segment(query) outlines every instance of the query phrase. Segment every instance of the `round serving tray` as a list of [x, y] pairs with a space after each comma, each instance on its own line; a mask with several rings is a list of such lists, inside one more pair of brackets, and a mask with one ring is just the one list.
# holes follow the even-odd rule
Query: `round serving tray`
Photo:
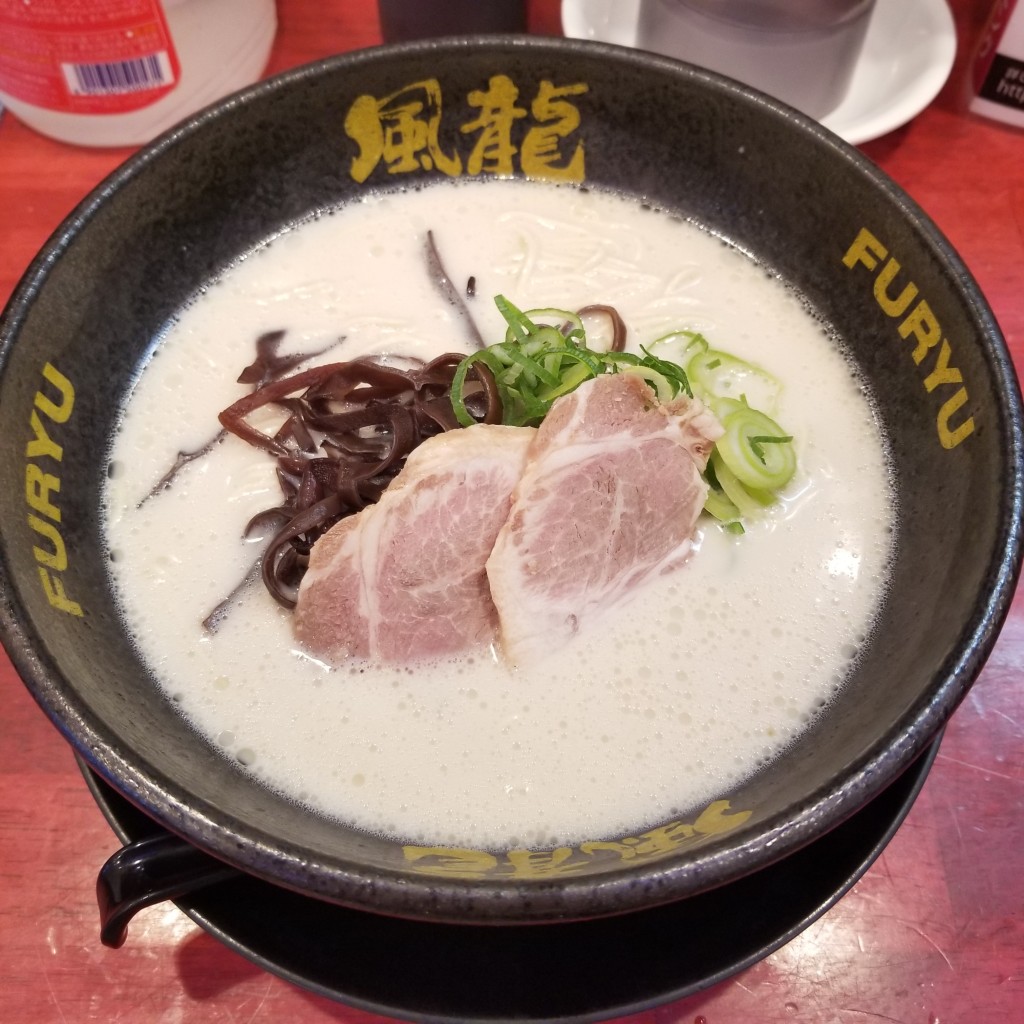
[[[751, 965], [785, 944], [827, 911], [857, 882], [891, 839], [918, 796], [939, 748], [937, 738], [909, 769], [861, 811], [811, 845], [748, 877], [683, 901], [622, 916], [568, 923], [497, 927], [424, 923], [369, 914], [315, 900], [244, 874], [175, 901], [178, 907], [208, 933], [262, 968], [308, 990], [361, 1009], [412, 1021], [460, 1024], [538, 1021], [597, 1021], [646, 1009], [702, 991]], [[80, 762], [89, 788], [115, 833], [126, 844], [165, 832]]]

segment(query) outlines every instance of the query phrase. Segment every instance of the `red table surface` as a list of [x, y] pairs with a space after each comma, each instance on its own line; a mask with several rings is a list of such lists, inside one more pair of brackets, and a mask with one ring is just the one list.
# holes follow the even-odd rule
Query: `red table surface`
[[[932, 772], [905, 823], [877, 862], [838, 904], [793, 941], [750, 969], [699, 994], [622, 1020], [635, 1024], [705, 1021], [709, 1024], [891, 1021], [906, 1024], [1007, 1024], [1024, 1019], [1024, 596], [1019, 590], [1007, 624], [982, 675], [950, 723]], [[339, 1022], [369, 1024], [386, 1019], [312, 995], [261, 970], [206, 934], [169, 903], [144, 911], [133, 923], [126, 946], [116, 952], [100, 945], [94, 887], [97, 869], [119, 846], [84, 785], [68, 747], [27, 693], [6, 658], [0, 658], [0, 1020], [12, 1024], [99, 1022]], [[993, 0], [953, 0], [960, 52], [949, 82], [935, 101], [909, 124], [861, 147], [930, 214], [971, 268], [1005, 333], [1018, 370], [1024, 366], [1024, 132], [964, 113], [968, 63]], [[131, 151], [77, 148], [43, 138], [8, 114], [0, 120], [0, 297], [5, 301], [32, 257], [71, 208]], [[327, 55], [380, 42], [375, 3], [367, 1], [278, 0], [279, 30], [267, 74]], [[557, 0], [532, 0], [529, 30], [549, 35], [561, 32]]]

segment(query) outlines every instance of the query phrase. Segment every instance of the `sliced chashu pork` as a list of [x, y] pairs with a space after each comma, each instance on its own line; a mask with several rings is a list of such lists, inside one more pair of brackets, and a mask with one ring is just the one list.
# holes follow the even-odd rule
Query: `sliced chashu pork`
[[376, 504], [338, 523], [314, 545], [295, 609], [294, 626], [298, 638], [312, 651], [332, 658], [351, 656], [397, 663], [454, 654], [495, 640], [497, 619], [484, 568], [498, 532], [508, 517], [512, 491], [523, 471], [527, 449], [537, 431], [531, 428], [478, 425], [431, 437], [410, 454], [403, 469]]
[[491, 595], [499, 615], [502, 649], [511, 664], [527, 663], [562, 645], [588, 619], [616, 604], [647, 580], [681, 563], [688, 553], [697, 520], [708, 490], [700, 475], [722, 427], [700, 402], [682, 397], [662, 406], [647, 383], [634, 373], [600, 375], [556, 402], [537, 432], [529, 451], [525, 470], [514, 491], [511, 513], [496, 539], [486, 565]]

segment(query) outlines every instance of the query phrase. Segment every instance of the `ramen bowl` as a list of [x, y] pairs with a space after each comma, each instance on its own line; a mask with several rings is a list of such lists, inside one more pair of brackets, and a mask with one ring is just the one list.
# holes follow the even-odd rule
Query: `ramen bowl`
[[[320, 62], [264, 82], [197, 115], [141, 151], [81, 203], [33, 262], [3, 315], [0, 422], [11, 444], [0, 458], [4, 643], [27, 686], [81, 759], [112, 789], [222, 871], [236, 870], [315, 899], [377, 914], [435, 922], [509, 925], [599, 918], [683, 900], [758, 872], [831, 831], [887, 788], [932, 743], [980, 671], [1008, 608], [1021, 559], [1022, 427], [1020, 396], [1006, 348], [986, 303], [956, 253], [914, 202], [858, 153], [814, 122], [736, 83], [667, 59], [602, 45], [549, 39], [478, 37], [371, 49]], [[891, 456], [898, 507], [891, 578], [877, 626], [838, 696], [772, 765], [684, 817], [653, 823], [640, 835], [602, 836], [593, 844], [527, 851], [412, 846], [340, 824], [262, 786], [193, 729], [155, 682], [122, 623], [112, 588], [102, 519], [108, 445], [140, 367], [175, 314], [239, 258], [296, 223], [374, 193], [466, 176], [569, 180], [666, 209], [718, 236], [797, 290], [841, 342], [873, 395]], [[475, 150], [482, 130], [497, 132], [502, 145]]]

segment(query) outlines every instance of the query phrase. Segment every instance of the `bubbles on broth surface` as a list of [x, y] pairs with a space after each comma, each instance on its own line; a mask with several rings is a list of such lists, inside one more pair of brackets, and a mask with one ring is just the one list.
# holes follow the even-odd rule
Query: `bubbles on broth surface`
[[[830, 701], [863, 650], [883, 589], [891, 541], [892, 508], [884, 447], [862, 382], [797, 297], [736, 249], [673, 217], [600, 192], [492, 180], [373, 198], [302, 225], [241, 262], [179, 315], [134, 389], [111, 454], [106, 507], [111, 573], [142, 654], [184, 714], [212, 742], [224, 733], [225, 770], [243, 770], [320, 814], [414, 842], [475, 847], [547, 846], [628, 833], [699, 809], [753, 773], [764, 769]], [[611, 616], [585, 626], [576, 639], [532, 672], [510, 672], [488, 650], [430, 667], [329, 666], [297, 648], [286, 613], [259, 586], [245, 591], [212, 638], [199, 624], [248, 570], [255, 552], [240, 537], [248, 518], [278, 500], [271, 460], [230, 438], [187, 467], [171, 488], [137, 507], [180, 450], [197, 449], [217, 428], [217, 413], [246, 390], [235, 382], [261, 332], [285, 328], [287, 351], [308, 351], [345, 338], [323, 361], [381, 353], [425, 358], [466, 345], [460, 324], [422, 270], [422, 231], [431, 227], [452, 282], [477, 281], [470, 307], [485, 336], [498, 341], [505, 328], [490, 299], [501, 292], [523, 308], [608, 302], [620, 309], [635, 347], [680, 326], [700, 330], [716, 345], [762, 366], [784, 383], [777, 419], [797, 438], [801, 471], [771, 514], [737, 539], [702, 521], [693, 556], [683, 568], [657, 580]]]

